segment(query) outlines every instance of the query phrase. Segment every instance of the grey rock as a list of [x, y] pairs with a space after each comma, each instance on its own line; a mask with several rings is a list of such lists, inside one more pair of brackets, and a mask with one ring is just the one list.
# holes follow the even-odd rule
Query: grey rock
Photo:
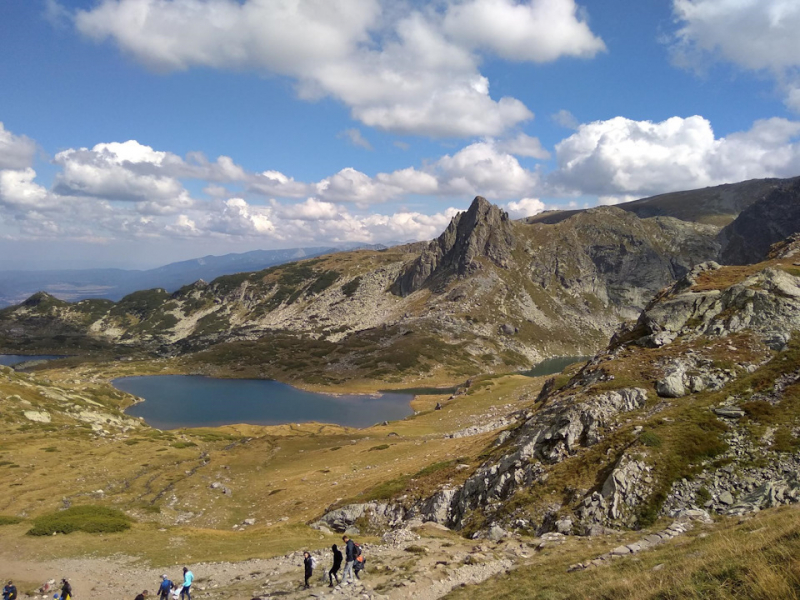
[[673, 372], [657, 382], [656, 387], [657, 394], [662, 397], [673, 398], [679, 398], [688, 394], [683, 382], [683, 374], [678, 372]]
[[489, 529], [487, 533], [487, 538], [493, 541], [499, 541], [509, 536], [508, 532], [504, 529], [496, 525], [492, 525]]
[[726, 418], [733, 419], [738, 419], [744, 417], [746, 413], [742, 409], [731, 407], [719, 407], [713, 409], [713, 412], [719, 416]]

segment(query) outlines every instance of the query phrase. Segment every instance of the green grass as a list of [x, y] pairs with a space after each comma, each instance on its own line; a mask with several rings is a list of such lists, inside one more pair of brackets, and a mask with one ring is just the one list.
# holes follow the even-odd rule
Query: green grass
[[32, 528], [28, 531], [28, 535], [37, 536], [52, 535], [56, 533], [67, 534], [77, 531], [82, 531], [88, 533], [112, 533], [124, 531], [130, 528], [133, 520], [117, 509], [92, 505], [75, 507], [41, 516], [34, 519]]
[[20, 523], [24, 520], [19, 517], [12, 516], [0, 515], [0, 526], [7, 525], [12, 525]]
[[662, 444], [662, 439], [656, 434], [650, 431], [645, 431], [640, 435], [639, 439], [642, 444], [648, 447], [660, 447]]

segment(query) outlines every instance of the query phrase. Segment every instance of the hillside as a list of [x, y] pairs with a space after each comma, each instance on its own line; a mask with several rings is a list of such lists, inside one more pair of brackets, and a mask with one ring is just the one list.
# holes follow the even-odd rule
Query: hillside
[[[0, 434], [0, 485], [15, 491], [0, 504], [1, 538], [5, 564], [21, 570], [27, 562], [78, 571], [81, 584], [103, 590], [139, 584], [133, 577], [152, 577], [179, 558], [203, 571], [206, 598], [305, 597], [296, 589], [297, 551], [310, 547], [320, 557], [345, 527], [368, 544], [369, 570], [365, 585], [336, 592], [339, 597], [438, 598], [451, 591], [456, 597], [582, 598], [601, 588], [606, 597], [647, 598], [646, 589], [694, 597], [735, 584], [737, 592], [719, 598], [759, 597], [759, 589], [792, 589], [800, 579], [785, 561], [797, 550], [800, 450], [800, 344], [800, 271], [795, 264], [800, 246], [793, 239], [775, 246], [768, 261], [744, 267], [701, 264], [656, 296], [632, 323], [620, 328], [603, 351], [546, 382], [517, 375], [477, 377], [455, 395], [418, 396], [413, 405], [418, 414], [402, 421], [355, 430], [320, 424], [157, 431], [121, 412], [134, 400], [105, 383], [118, 375], [174, 372], [177, 363], [161, 360], [54, 365], [28, 374], [0, 368], [3, 430]], [[111, 535], [69, 534], [54, 544], [25, 534], [35, 518], [69, 506], [115, 506], [135, 520], [130, 531]], [[664, 572], [654, 580], [651, 569], [661, 564]], [[145, 563], [119, 558], [120, 551]]]
[[770, 507], [800, 502], [800, 483], [795, 476], [800, 464], [800, 274], [795, 262], [800, 246], [796, 240], [776, 247], [771, 260], [744, 268], [703, 263], [653, 299], [635, 322], [621, 328], [605, 350], [580, 367], [547, 382], [540, 393], [496, 427], [503, 429], [476, 472], [465, 478], [442, 482], [435, 495], [425, 496], [407, 489], [398, 492], [399, 502], [382, 509], [365, 503], [340, 508], [322, 517], [330, 526], [345, 526], [352, 518], [369, 511], [375, 524], [389, 513], [393, 519], [433, 521], [478, 537], [505, 535], [512, 531], [541, 535], [551, 532], [583, 535], [595, 530], [648, 527], [661, 518], [700, 509], [719, 515], [740, 515]]
[[31, 271], [9, 269], [0, 271], [0, 307], [17, 304], [37, 292], [44, 291], [62, 300], [73, 301], [91, 298], [101, 298], [115, 301], [134, 291], [159, 287], [172, 291], [201, 279], [208, 281], [223, 275], [262, 269], [275, 265], [337, 251], [337, 249], [328, 247], [314, 247], [283, 250], [261, 250], [217, 256], [210, 256], [172, 263], [148, 270], [100, 269], [39, 270]]
[[552, 225], [515, 222], [483, 198], [476, 198], [468, 211], [459, 214], [436, 241], [375, 251], [359, 251], [335, 254], [252, 273], [221, 277], [210, 283], [196, 282], [171, 294], [163, 289], [135, 292], [116, 303], [91, 299], [69, 304], [46, 294], [36, 294], [20, 305], [0, 311], [0, 348], [22, 352], [57, 347], [75, 351], [142, 352], [184, 357], [192, 369], [213, 372], [230, 367], [242, 376], [297, 379], [299, 371], [311, 383], [333, 383], [355, 379], [441, 378], [455, 380], [480, 371], [523, 369], [547, 356], [586, 354], [600, 347], [620, 321], [636, 316], [653, 294], [686, 273], [691, 267], [718, 254], [717, 228], [664, 217], [643, 219], [614, 207], [596, 208]]
[[[681, 220], [723, 227], [728, 225], [750, 206], [776, 189], [796, 183], [797, 178], [782, 179], [770, 178], [768, 179], [757, 179], [705, 188], [668, 193], [618, 204], [618, 208], [635, 214], [641, 218], [648, 218], [658, 216], [670, 216]], [[583, 210], [555, 210], [546, 212], [524, 219], [528, 222], [556, 223]]]

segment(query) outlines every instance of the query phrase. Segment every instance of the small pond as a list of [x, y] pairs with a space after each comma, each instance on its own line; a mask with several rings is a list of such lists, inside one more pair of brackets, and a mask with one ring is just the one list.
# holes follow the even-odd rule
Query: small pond
[[562, 357], [556, 357], [544, 360], [536, 365], [530, 370], [522, 372], [523, 375], [534, 377], [551, 375], [560, 373], [567, 367], [578, 362], [585, 362], [592, 357], [584, 356], [564, 356]]
[[373, 395], [332, 395], [309, 392], [275, 381], [265, 380], [222, 379], [184, 375], [122, 377], [113, 381], [113, 385], [120, 390], [146, 399], [126, 410], [127, 415], [143, 418], [150, 425], [159, 429], [171, 429], [187, 427], [213, 427], [231, 424], [273, 425], [313, 421], [362, 428], [384, 421], [402, 419], [414, 413], [409, 404], [414, 395], [406, 393], [384, 393]]

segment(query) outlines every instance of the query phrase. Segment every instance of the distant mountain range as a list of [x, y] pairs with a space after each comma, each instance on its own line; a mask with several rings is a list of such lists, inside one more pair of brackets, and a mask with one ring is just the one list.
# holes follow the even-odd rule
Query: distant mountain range
[[350, 244], [338, 247], [315, 247], [273, 250], [258, 250], [242, 253], [233, 253], [220, 256], [209, 256], [172, 263], [150, 270], [131, 270], [111, 268], [30, 271], [26, 270], [14, 270], [0, 271], [0, 307], [16, 304], [37, 292], [44, 291], [59, 299], [70, 301], [94, 298], [117, 300], [132, 292], [145, 289], [162, 288], [170, 292], [199, 280], [210, 281], [222, 275], [254, 271], [298, 260], [346, 250], [365, 249], [380, 249], [386, 247], [381, 245]]

